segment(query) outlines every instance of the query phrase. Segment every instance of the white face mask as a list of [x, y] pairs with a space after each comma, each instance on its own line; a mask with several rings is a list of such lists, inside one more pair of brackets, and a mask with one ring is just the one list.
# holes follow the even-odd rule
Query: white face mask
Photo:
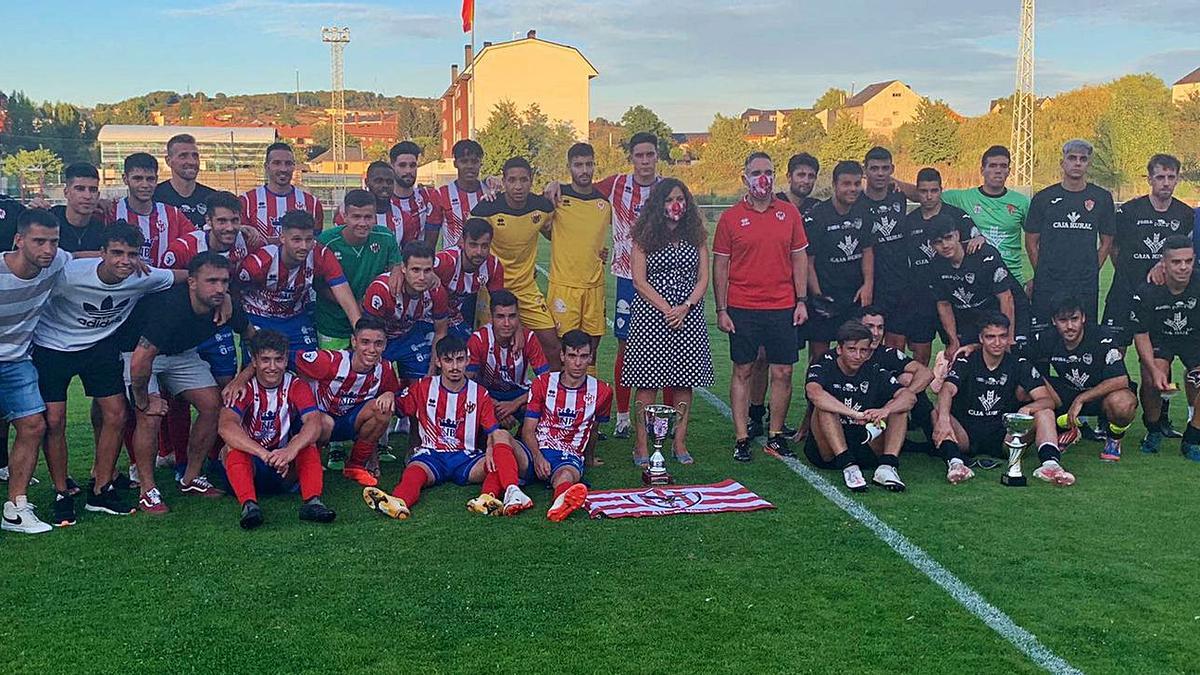
[[746, 176], [745, 178], [750, 196], [756, 199], [764, 199], [773, 193], [773, 177], [766, 174], [761, 174], [755, 177]]

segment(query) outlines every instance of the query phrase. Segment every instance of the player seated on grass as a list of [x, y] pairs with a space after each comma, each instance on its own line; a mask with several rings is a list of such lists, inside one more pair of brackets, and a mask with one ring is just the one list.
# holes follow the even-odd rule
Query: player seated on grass
[[580, 482], [585, 469], [585, 456], [593, 453], [599, 425], [608, 421], [612, 398], [612, 387], [587, 373], [592, 361], [592, 341], [589, 335], [580, 330], [570, 330], [561, 338], [562, 371], [542, 373], [532, 385], [520, 437], [524, 447], [538, 449], [533, 455], [533, 466], [537, 478], [549, 482], [554, 491], [554, 500], [546, 515], [550, 521], [559, 522], [583, 504], [588, 492], [587, 487]]
[[[1178, 358], [1188, 372], [1186, 386], [1190, 413], [1200, 399], [1197, 391], [1200, 378], [1200, 276], [1195, 273], [1195, 253], [1192, 242], [1184, 235], [1168, 237], [1164, 244], [1163, 265], [1166, 277], [1163, 285], [1145, 285], [1134, 295], [1132, 319], [1134, 341], [1142, 367], [1142, 395], [1143, 417], [1148, 433], [1141, 445], [1142, 452], [1156, 453], [1164, 436], [1161, 424], [1164, 391], [1169, 395], [1177, 391], [1177, 386], [1171, 383], [1170, 374], [1174, 360]], [[1182, 437], [1181, 451], [1189, 459], [1200, 462], [1200, 420], [1193, 415]]]
[[[947, 478], [953, 485], [974, 477], [966, 459], [983, 453], [1006, 459], [1004, 414], [1019, 413], [1033, 415], [1035, 422], [1035, 436], [1041, 466], [1033, 472], [1036, 477], [1060, 486], [1072, 485], [1076, 478], [1060, 466], [1061, 455], [1056, 442], [1053, 395], [1037, 368], [1025, 359], [1009, 353], [1010, 322], [1003, 314], [993, 313], [982, 318], [978, 339], [981, 346], [956, 358], [940, 388], [934, 419], [934, 438], [947, 464]], [[999, 463], [980, 463], [980, 467], [995, 468]]]
[[[397, 399], [397, 409], [400, 414], [417, 417], [420, 446], [414, 450], [400, 481], [390, 495], [377, 487], [364, 488], [363, 497], [369, 508], [395, 519], [406, 519], [417, 502], [424, 487], [451, 481], [459, 485], [483, 483], [481, 494], [467, 503], [468, 509], [478, 513], [497, 515], [514, 515], [533, 506], [533, 501], [518, 488], [518, 468], [511, 435], [497, 426], [492, 400], [482, 386], [466, 378], [467, 354], [465, 343], [458, 336], [446, 336], [435, 347], [440, 375], [425, 377], [411, 384]], [[480, 449], [481, 434], [486, 436], [484, 449]], [[503, 501], [496, 497], [504, 494]]]
[[223, 409], [220, 415], [219, 434], [228, 447], [225, 462], [227, 478], [241, 506], [240, 526], [250, 530], [262, 524], [263, 514], [257, 500], [257, 488], [267, 492], [289, 492], [298, 480], [302, 503], [299, 513], [300, 520], [328, 523], [337, 515], [322, 503], [323, 469], [316, 443], [322, 431], [321, 417], [311, 388], [299, 377], [287, 371], [288, 339], [283, 333], [265, 330], [256, 334], [249, 344], [254, 366], [254, 376], [233, 405]]
[[[836, 334], [838, 345], [809, 366], [805, 391], [813, 412], [809, 435], [805, 445], [805, 455], [817, 468], [842, 470], [846, 486], [853, 491], [864, 491], [868, 488], [859, 466], [875, 466], [873, 482], [891, 491], [903, 491], [905, 486], [898, 473], [899, 457], [907, 430], [907, 417], [914, 404], [914, 395], [882, 367], [868, 364], [873, 352], [871, 331], [856, 319], [842, 323]], [[887, 427], [872, 439], [867, 424]]]
[[393, 294], [389, 286], [392, 272], [380, 275], [368, 286], [362, 302], [364, 312], [381, 320], [386, 329], [387, 343], [383, 357], [396, 364], [399, 376], [406, 379], [420, 378], [434, 373], [433, 345], [447, 334], [449, 313], [446, 289], [440, 285], [435, 285], [437, 278], [433, 273], [434, 252], [425, 241], [413, 241], [405, 244], [401, 253], [403, 281], [397, 294]]
[[877, 305], [869, 305], [859, 311], [860, 316], [859, 321], [871, 332], [871, 345], [873, 350], [867, 366], [878, 366], [891, 375], [914, 395], [915, 401], [909, 416], [910, 420], [909, 427], [915, 426], [924, 432], [928, 440], [932, 443], [932, 414], [933, 406], [925, 392], [933, 378], [933, 372], [921, 362], [908, 356], [903, 350], [886, 346], [884, 340], [887, 334], [886, 317], [883, 310]]
[[462, 237], [457, 245], [438, 252], [434, 262], [434, 271], [448, 295], [451, 315], [450, 330], [466, 341], [474, 330], [477, 311], [479, 290], [486, 287], [491, 294], [503, 289], [504, 281], [503, 266], [490, 251], [493, 237], [493, 227], [487, 220], [480, 218], [468, 218], [462, 228]]
[[1121, 454], [1121, 440], [1135, 417], [1138, 405], [1135, 386], [1130, 381], [1119, 345], [1113, 331], [1090, 322], [1079, 297], [1065, 292], [1056, 297], [1052, 304], [1051, 327], [1039, 333], [1029, 345], [1025, 355], [1045, 374], [1055, 399], [1059, 433], [1058, 446], [1062, 451], [1080, 438], [1080, 416], [1095, 416], [1108, 421], [1105, 445], [1099, 457], [1105, 461], [1119, 461]]

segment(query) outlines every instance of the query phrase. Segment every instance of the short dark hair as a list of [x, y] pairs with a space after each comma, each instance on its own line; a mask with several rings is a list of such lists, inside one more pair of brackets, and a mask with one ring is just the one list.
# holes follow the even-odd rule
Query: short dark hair
[[866, 154], [864, 160], [864, 165], [872, 161], [881, 161], [889, 163], [893, 163], [893, 158], [892, 154], [888, 149], [881, 146], [873, 146]]
[[1086, 316], [1086, 312], [1080, 299], [1076, 294], [1069, 292], [1061, 292], [1053, 296], [1051, 305], [1052, 309], [1052, 318], [1057, 318], [1069, 315], [1078, 311]]
[[249, 348], [252, 355], [256, 356], [261, 353], [267, 351], [273, 351], [287, 357], [289, 350], [289, 342], [287, 336], [280, 332], [268, 329], [264, 329], [256, 332], [254, 336], [249, 340]]
[[937, 218], [932, 221], [925, 234], [930, 238], [931, 242], [941, 239], [952, 233], [959, 232], [958, 228], [958, 224], [955, 219], [945, 218]]
[[286, 229], [315, 230], [315, 221], [312, 215], [305, 211], [299, 210], [293, 210], [287, 212], [279, 219], [278, 226], [281, 232]]
[[166, 150], [169, 156], [173, 146], [179, 144], [189, 144], [196, 145], [196, 140], [192, 135], [185, 133], [181, 133], [173, 136], [166, 142]]
[[1180, 160], [1171, 155], [1163, 153], [1158, 153], [1151, 156], [1147, 165], [1147, 176], [1151, 175], [1156, 166], [1173, 171], [1177, 174], [1180, 172], [1181, 166]]
[[231, 270], [231, 265], [229, 259], [219, 254], [212, 251], [205, 251], [196, 255], [189, 263], [187, 267], [189, 277], [194, 277], [198, 275], [200, 268], [207, 266], [218, 269], [229, 271]]
[[231, 211], [240, 216], [241, 212], [241, 202], [237, 196], [230, 192], [226, 191], [215, 191], [205, 200], [206, 214], [210, 215], [218, 208], [223, 208]]
[[577, 142], [570, 147], [567, 153], [567, 158], [568, 162], [577, 157], [594, 157], [595, 153], [594, 148], [589, 143], [581, 142]]
[[356, 335], [365, 330], [375, 330], [386, 334], [386, 327], [383, 321], [375, 316], [367, 315], [363, 315], [355, 324], [352, 331]]
[[881, 316], [886, 322], [888, 317], [886, 311], [880, 306], [875, 304], [871, 304], [859, 309], [856, 313], [856, 317], [860, 319], [866, 316]]
[[394, 175], [394, 169], [386, 162], [379, 160], [375, 160], [370, 163], [367, 168], [365, 173], [368, 175], [375, 171], [386, 171]]
[[815, 173], [819, 174], [820, 170], [820, 162], [816, 157], [806, 152], [801, 152], [790, 157], [788, 161], [787, 169], [789, 176], [802, 166], [811, 167]]
[[841, 324], [838, 329], [836, 335], [837, 342], [842, 343], [853, 342], [865, 340], [869, 341], [872, 340], [872, 335], [869, 329], [857, 319], [852, 319]]
[[463, 239], [475, 240], [485, 235], [494, 236], [494, 229], [490, 222], [484, 218], [474, 217], [470, 217], [464, 222], [463, 229]]
[[443, 358], [467, 351], [467, 346], [462, 337], [454, 333], [450, 333], [437, 342], [435, 346], [435, 351], [438, 358]]
[[981, 159], [981, 166], [986, 164], [988, 159], [992, 157], [997, 157], [1001, 156], [1007, 159], [1011, 162], [1011, 154], [1007, 147], [1000, 145], [993, 145], [983, 152]]
[[657, 136], [649, 132], [637, 132], [632, 135], [628, 142], [627, 149], [631, 154], [635, 146], [644, 143], [648, 143], [653, 144], [657, 153], [658, 145], [658, 140]]
[[140, 249], [144, 245], [145, 239], [140, 229], [130, 224], [125, 219], [120, 219], [108, 225], [104, 230], [104, 240], [103, 248], [107, 249], [109, 244], [113, 242], [124, 244], [136, 249]]
[[477, 141], [469, 139], [463, 139], [456, 142], [452, 147], [452, 158], [459, 159], [469, 156], [474, 156], [480, 158], [484, 157], [484, 151], [481, 145]]
[[419, 157], [422, 153], [422, 148], [414, 142], [410, 140], [406, 140], [395, 144], [390, 149], [388, 154], [390, 161], [395, 161], [398, 156], [405, 154], [410, 154]]
[[744, 169], [748, 168], [749, 164], [758, 159], [765, 159], [768, 161], [773, 161], [768, 153], [761, 151], [752, 151], [747, 157], [744, 162]]
[[832, 181], [836, 184], [841, 175], [853, 175], [861, 178], [863, 174], [863, 170], [862, 166], [859, 162], [852, 160], [845, 160], [837, 162], [833, 170]]
[[567, 348], [578, 349], [587, 346], [590, 350], [592, 344], [590, 335], [579, 329], [571, 329], [561, 336], [561, 343], [564, 353]]
[[942, 177], [940, 173], [936, 168], [930, 167], [924, 167], [917, 172], [916, 183], [925, 182], [936, 182], [940, 186], [942, 183]]
[[142, 152], [138, 152], [129, 155], [125, 158], [123, 166], [123, 173], [127, 174], [136, 169], [140, 169], [150, 171], [157, 174], [158, 168], [158, 162], [152, 155]]
[[60, 228], [60, 223], [57, 217], [50, 211], [46, 209], [36, 208], [24, 210], [17, 218], [16, 232], [20, 234], [26, 234], [33, 225], [37, 225], [49, 228], [56, 229]]
[[494, 292], [490, 293], [490, 312], [494, 312], [495, 308], [500, 307], [519, 307], [518, 300], [514, 293], [506, 289], [501, 289]]
[[347, 192], [343, 200], [343, 204], [344, 208], [355, 207], [370, 207], [374, 210], [376, 203], [375, 196], [369, 191], [362, 189], [355, 189]]
[[1169, 251], [1181, 249], [1189, 249], [1193, 248], [1193, 241], [1185, 235], [1178, 234], [1169, 236], [1165, 241], [1163, 250], [1164, 254]]
[[981, 334], [985, 328], [994, 326], [1009, 330], [1011, 323], [1007, 316], [997, 311], [993, 311], [985, 314], [978, 322], [978, 329]]
[[285, 142], [277, 141], [267, 146], [264, 156], [264, 161], [268, 160], [271, 152], [278, 150], [283, 150], [293, 154], [295, 154], [291, 146]]
[[524, 168], [532, 177], [532, 168], [529, 162], [523, 157], [517, 157], [513, 157], [505, 161], [502, 168], [502, 175], [506, 175], [510, 169]]
[[99, 174], [97, 168], [89, 162], [77, 162], [69, 165], [64, 169], [64, 181], [68, 184], [73, 180], [79, 178], [89, 178], [99, 180]]
[[419, 239], [410, 241], [404, 244], [401, 256], [403, 261], [406, 265], [412, 258], [433, 259], [435, 254], [431, 245], [424, 241]]

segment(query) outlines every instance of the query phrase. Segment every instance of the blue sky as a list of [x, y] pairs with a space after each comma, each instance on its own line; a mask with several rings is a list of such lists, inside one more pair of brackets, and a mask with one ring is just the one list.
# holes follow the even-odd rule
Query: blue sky
[[[1012, 92], [1019, 2], [888, 0], [632, 0], [575, 2], [568, 0], [477, 0], [477, 41], [510, 39], [536, 27], [540, 38], [577, 45], [601, 73], [592, 84], [592, 115], [614, 118], [638, 102], [654, 109], [677, 131], [704, 131], [715, 113], [735, 114], [746, 107], [806, 107], [829, 86], [861, 88], [874, 81], [902, 79], [923, 95], [944, 99], [966, 115], [983, 113], [989, 100]], [[321, 25], [348, 25], [353, 35], [346, 54], [346, 87], [379, 91], [389, 95], [440, 96], [448, 83], [450, 63], [462, 62], [464, 42], [457, 0], [209, 0], [136, 2], [44, 0], [4, 0], [4, 17], [8, 25], [3, 90], [21, 89], [34, 98], [93, 105], [159, 89], [226, 94], [291, 90], [299, 68], [302, 89], [321, 89], [329, 86], [329, 53], [319, 36]], [[1169, 84], [1200, 65], [1200, 15], [1193, 0], [1038, 0], [1036, 89], [1044, 95], [1134, 72], [1153, 71]]]

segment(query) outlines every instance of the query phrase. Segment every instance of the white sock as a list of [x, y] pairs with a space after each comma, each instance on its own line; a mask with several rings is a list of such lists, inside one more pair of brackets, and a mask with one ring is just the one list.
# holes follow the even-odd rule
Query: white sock
[[617, 421], [616, 422], [618, 426], [622, 426], [630, 424], [630, 414], [627, 412], [624, 413], [618, 412], [616, 417]]
[[1042, 463], [1042, 467], [1058, 468], [1062, 468], [1057, 461], [1052, 459], [1048, 459]]
[[1192, 421], [1195, 411], [1194, 406], [1190, 405], [1187, 407], [1188, 413], [1188, 424]]
[[949, 462], [949, 469], [959, 465], [963, 465], [964, 461], [959, 458], [952, 458]]
[[26, 507], [28, 503], [27, 495], [22, 495], [14, 498], [13, 502], [15, 507], [19, 509]]

